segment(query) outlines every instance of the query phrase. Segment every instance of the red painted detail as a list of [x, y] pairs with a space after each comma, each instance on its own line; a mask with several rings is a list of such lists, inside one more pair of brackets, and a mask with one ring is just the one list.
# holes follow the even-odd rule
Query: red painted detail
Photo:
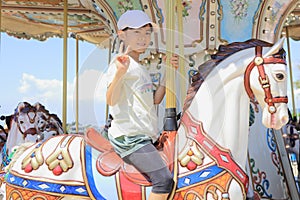
[[29, 173], [33, 171], [32, 165], [29, 163], [30, 164], [26, 165], [25, 170], [24, 168], [25, 173]]
[[53, 174], [57, 176], [61, 175], [63, 171], [60, 165], [58, 165], [53, 169], [52, 173], [53, 171]]
[[195, 162], [191, 161], [189, 161], [186, 167], [187, 167], [188, 170], [192, 171], [196, 169], [197, 165]]
[[[125, 200], [140, 200], [145, 199], [145, 195], [144, 197], [142, 197], [142, 190], [146, 191], [145, 190], [145, 188], [140, 186], [141, 185], [136, 184], [129, 180], [128, 179], [124, 174], [125, 173], [120, 171], [119, 175], [118, 173], [120, 183], [120, 187], [122, 198], [120, 199]], [[143, 193], [145, 194], [145, 192]]]

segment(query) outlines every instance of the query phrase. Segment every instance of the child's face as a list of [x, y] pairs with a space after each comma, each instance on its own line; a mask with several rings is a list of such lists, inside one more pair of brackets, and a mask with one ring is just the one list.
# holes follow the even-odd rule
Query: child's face
[[149, 25], [136, 29], [128, 29], [122, 32], [120, 36], [120, 37], [124, 42], [126, 46], [130, 45], [130, 49], [131, 51], [135, 51], [139, 53], [143, 53], [148, 47], [150, 43], [151, 39], [152, 27], [151, 29], [150, 25]]

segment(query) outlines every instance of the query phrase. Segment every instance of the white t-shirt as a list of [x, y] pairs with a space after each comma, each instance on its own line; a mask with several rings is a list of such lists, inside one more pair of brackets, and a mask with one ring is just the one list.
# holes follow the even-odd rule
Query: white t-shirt
[[[130, 57], [130, 64], [128, 69], [122, 80], [122, 94], [121, 94], [117, 104], [113, 106], [110, 106], [110, 113], [113, 117], [112, 123], [110, 129], [109, 127], [108, 133], [115, 138], [124, 135], [130, 136], [143, 134], [151, 137], [153, 141], [156, 141], [159, 135], [157, 118], [157, 114], [153, 99], [153, 74], [151, 77], [149, 71], [143, 66], [138, 63]], [[114, 77], [117, 68], [113, 60], [109, 67], [106, 75], [108, 80], [107, 87], [111, 83]]]

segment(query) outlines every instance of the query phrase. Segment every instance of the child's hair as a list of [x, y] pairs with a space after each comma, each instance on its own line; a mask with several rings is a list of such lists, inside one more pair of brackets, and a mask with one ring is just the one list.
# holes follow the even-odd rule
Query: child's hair
[[[144, 26], [140, 27], [141, 28], [145, 27], [149, 25], [151, 29], [151, 32], [153, 32], [153, 27], [151, 23], [147, 23], [149, 24], [145, 24]], [[122, 29], [122, 31], [131, 30], [135, 28], [125, 27], [127, 28]]]

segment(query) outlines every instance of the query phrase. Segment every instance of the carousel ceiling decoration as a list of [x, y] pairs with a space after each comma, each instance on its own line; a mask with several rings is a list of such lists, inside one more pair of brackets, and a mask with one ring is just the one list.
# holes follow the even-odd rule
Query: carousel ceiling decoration
[[[127, 10], [134, 9], [144, 10], [152, 19], [155, 23], [162, 23], [162, 17], [156, 1], [148, 0], [143, 1], [137, 0], [112, 0], [108, 1], [100, 0], [68, 0], [68, 32], [69, 36], [77, 36], [81, 39], [92, 43], [105, 45], [105, 41], [110, 41], [107, 39], [115, 35], [117, 28], [117, 21], [120, 15]], [[35, 39], [43, 41], [50, 37], [63, 37], [64, 15], [64, 0], [22, 0], [18, 1], [14, 0], [1, 0], [1, 6], [2, 14], [1, 21], [1, 31], [5, 32], [10, 35], [18, 38]], [[160, 17], [161, 21], [157, 21]]]
[[[137, 9], [145, 11], [155, 23], [159, 25], [161, 29], [159, 33], [153, 37], [153, 49], [160, 47], [164, 47], [166, 42], [166, 17], [164, 11], [165, 8], [164, 1], [150, 0], [111, 0], [107, 1], [103, 0], [68, 0], [68, 32], [69, 36], [77, 37], [83, 40], [93, 43], [107, 46], [109, 38], [113, 40], [116, 36], [117, 26], [116, 24], [119, 16], [127, 10], [133, 9]], [[43, 41], [50, 37], [63, 37], [64, 15], [64, 0], [1, 0], [2, 13], [1, 30], [14, 37], [30, 39], [35, 39]], [[191, 54], [198, 49], [205, 49], [209, 52], [214, 52], [220, 44], [227, 43], [220, 36], [220, 22], [222, 18], [222, 7], [219, 1], [200, 1], [182, 0], [183, 11], [182, 16], [184, 21], [183, 25], [184, 33], [184, 47]], [[180, 32], [176, 37], [176, 42]], [[206, 36], [210, 40], [205, 40]], [[179, 46], [178, 42], [174, 45]], [[207, 27], [206, 23], [210, 24]]]
[[[226, 44], [227, 34], [224, 27], [232, 27], [227, 24], [230, 17], [234, 17], [236, 22], [244, 23], [244, 18], [250, 14], [250, 7], [257, 9], [253, 18], [253, 23], [248, 26], [247, 30], [234, 30], [240, 33], [252, 30], [252, 38], [256, 38], [271, 42], [281, 37], [281, 29], [284, 33], [288, 28], [289, 35], [294, 39], [300, 40], [300, 22], [299, 18], [300, 14], [300, 6], [299, 0], [271, 0], [252, 2], [244, 0], [242, 5], [231, 0], [229, 10], [224, 10], [227, 1], [216, 0], [208, 1], [202, 1], [182, 0], [183, 10], [182, 16], [183, 20], [184, 42], [185, 54], [192, 55], [200, 49], [204, 50], [209, 54], [214, 53], [220, 44]], [[156, 23], [161, 27], [161, 31], [157, 34], [153, 40], [153, 48], [164, 48], [166, 43], [166, 18], [164, 0], [68, 0], [68, 33], [70, 37], [75, 37], [98, 45], [108, 46], [108, 43], [115, 38], [117, 28], [116, 23], [120, 15], [127, 10], [132, 9], [137, 9], [144, 10], [151, 18]], [[64, 0], [1, 0], [1, 31], [18, 38], [33, 39], [43, 41], [51, 37], [63, 37], [64, 13]], [[178, 39], [179, 33], [175, 38], [175, 43]], [[174, 46], [179, 47], [178, 42]], [[223, 18], [226, 14], [227, 18]], [[248, 29], [252, 25], [252, 29]]]
[[284, 27], [283, 29], [284, 33], [290, 37], [295, 40], [300, 40], [300, 3], [296, 5], [293, 11], [288, 14], [285, 20]]
[[[63, 27], [64, 23], [63, 19], [64, 15], [64, 9], [63, 0], [33, 0], [29, 1], [25, 0], [21, 1], [7, 0], [2, 0], [2, 22], [1, 27], [2, 31], [6, 32], [10, 35], [20, 38], [24, 38], [29, 39], [34, 38], [42, 41], [55, 36], [62, 37], [63, 33]], [[68, 0], [68, 31], [70, 35], [78, 35], [82, 39], [94, 43], [100, 43], [112, 35], [115, 29], [115, 20], [116, 16], [113, 12], [109, 13], [104, 11], [100, 6], [109, 6], [104, 2], [99, 2], [83, 0]]]

